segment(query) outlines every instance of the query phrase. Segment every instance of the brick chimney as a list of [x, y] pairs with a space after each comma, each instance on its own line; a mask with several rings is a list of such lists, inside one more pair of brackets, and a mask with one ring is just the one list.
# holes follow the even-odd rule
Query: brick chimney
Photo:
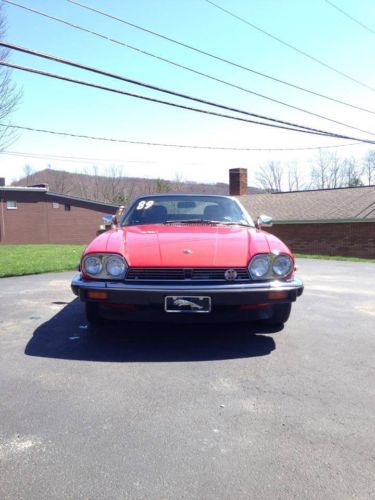
[[229, 194], [232, 196], [239, 196], [248, 194], [247, 175], [247, 169], [242, 168], [229, 169]]
[[4, 177], [0, 177], [0, 187], [4, 187], [5, 185], [5, 179]]

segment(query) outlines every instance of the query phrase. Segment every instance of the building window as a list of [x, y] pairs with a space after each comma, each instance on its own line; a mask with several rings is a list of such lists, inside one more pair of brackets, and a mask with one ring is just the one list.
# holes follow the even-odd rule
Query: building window
[[55, 202], [54, 203], [53, 201], [52, 206], [54, 209], [58, 209], [59, 207], [59, 203]]
[[64, 210], [66, 211], [70, 211], [71, 209], [71, 205], [69, 204], [65, 204], [64, 206]]
[[16, 201], [12, 201], [8, 200], [6, 204], [8, 210], [9, 209], [17, 209], [17, 203]]

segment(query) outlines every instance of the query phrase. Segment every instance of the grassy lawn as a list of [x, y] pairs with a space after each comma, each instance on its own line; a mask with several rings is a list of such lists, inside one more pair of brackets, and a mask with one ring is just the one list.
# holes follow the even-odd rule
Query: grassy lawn
[[[19, 276], [29, 274], [40, 274], [40, 273], [70, 270], [74, 270], [79, 262], [84, 245], [58, 245], [47, 244], [43, 245], [0, 245], [0, 277]], [[296, 254], [297, 259], [303, 258], [363, 262], [370, 262], [375, 263], [375, 260], [350, 257]]]
[[56, 271], [73, 270], [78, 265], [84, 245], [60, 245], [44, 244], [42, 245], [0, 245], [0, 277], [15, 276], [30, 274], [37, 274]]
[[325, 260], [334, 260], [343, 261], [362, 262], [368, 262], [375, 263], [375, 259], [369, 259], [353, 257], [335, 256], [318, 255], [306, 254], [295, 254], [295, 257], [299, 259], [302, 258], [316, 259]]

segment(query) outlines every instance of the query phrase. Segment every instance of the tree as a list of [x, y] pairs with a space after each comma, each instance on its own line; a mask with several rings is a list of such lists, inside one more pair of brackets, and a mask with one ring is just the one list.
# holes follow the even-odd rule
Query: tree
[[170, 185], [170, 189], [171, 189], [175, 192], [183, 192], [186, 188], [183, 174], [179, 171], [177, 171], [175, 172], [174, 181]]
[[364, 185], [361, 180], [362, 170], [358, 164], [357, 160], [353, 158], [349, 158], [344, 160], [343, 167], [344, 181], [344, 185], [348, 187], [356, 187]]
[[319, 149], [319, 153], [317, 157], [313, 162], [311, 170], [311, 187], [318, 189], [326, 189], [330, 187], [330, 175], [331, 155]]
[[[21, 96], [21, 94], [11, 80], [11, 74], [10, 70], [3, 66], [0, 66], [0, 148], [1, 152], [17, 139], [17, 134], [13, 128], [9, 127], [9, 123], [6, 123], [8, 119], [14, 110]], [[6, 23], [2, 5], [0, 5], [0, 38], [4, 40], [6, 29]], [[0, 50], [0, 61], [6, 61], [10, 50], [2, 48]]]
[[125, 194], [125, 181], [123, 171], [123, 167], [110, 166], [105, 171], [105, 176], [101, 178], [101, 199], [110, 202], [116, 202], [121, 199]]
[[336, 153], [325, 152], [319, 149], [319, 153], [314, 161], [311, 170], [311, 187], [318, 189], [333, 189], [348, 186], [346, 167], [348, 160], [341, 160]]
[[26, 185], [29, 185], [30, 178], [34, 172], [34, 171], [30, 165], [26, 164], [23, 169], [25, 178], [26, 178]]
[[343, 162], [339, 159], [335, 153], [330, 155], [331, 161], [329, 171], [329, 188], [333, 189], [342, 187], [343, 183], [343, 178], [344, 174], [343, 169]]
[[156, 192], [159, 193], [166, 193], [170, 191], [171, 190], [170, 183], [164, 179], [158, 178], [156, 181]]
[[303, 179], [301, 174], [298, 168], [298, 164], [296, 162], [292, 162], [288, 164], [288, 173], [287, 171], [288, 179], [288, 190], [291, 191], [297, 191], [302, 190], [304, 189], [303, 184]]
[[256, 179], [263, 189], [270, 192], [282, 192], [283, 169], [279, 162], [269, 161], [268, 163], [260, 167], [256, 174]]
[[375, 150], [369, 150], [363, 161], [363, 176], [365, 180], [365, 183], [370, 186], [370, 185], [374, 184], [375, 180]]
[[56, 171], [53, 179], [51, 183], [50, 181], [49, 187], [51, 191], [59, 193], [68, 194], [71, 192], [72, 188], [72, 183], [71, 185], [72, 180], [70, 174], [66, 171], [58, 171], [57, 173]]

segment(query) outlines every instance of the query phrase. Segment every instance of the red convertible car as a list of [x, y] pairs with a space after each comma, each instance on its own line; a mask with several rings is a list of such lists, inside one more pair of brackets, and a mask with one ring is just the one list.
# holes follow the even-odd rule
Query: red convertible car
[[263, 231], [260, 227], [271, 224], [271, 218], [261, 215], [255, 224], [236, 198], [212, 195], [195, 195], [168, 194], [144, 196], [135, 200], [119, 221], [113, 220], [113, 228], [94, 239], [83, 252], [79, 274], [72, 281], [72, 290], [85, 303], [88, 322], [94, 324], [102, 322], [105, 318], [150, 321], [245, 321], [260, 320], [270, 325], [279, 325], [287, 322], [291, 309], [291, 304], [303, 291], [303, 284], [294, 274], [294, 258], [287, 246], [270, 233]]

